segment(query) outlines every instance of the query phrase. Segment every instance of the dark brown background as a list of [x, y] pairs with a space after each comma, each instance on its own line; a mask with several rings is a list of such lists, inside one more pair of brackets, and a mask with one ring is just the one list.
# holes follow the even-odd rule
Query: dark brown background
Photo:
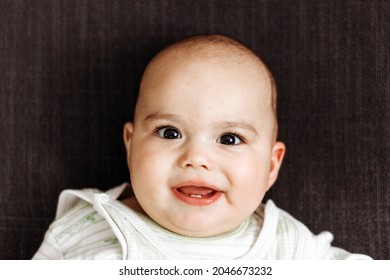
[[0, 0], [0, 259], [30, 259], [39, 246], [46, 229], [53, 218], [59, 192], [65, 188], [97, 187], [105, 189], [128, 180], [122, 136], [122, 125], [130, 119], [140, 77], [147, 62], [159, 49], [190, 34], [222, 33], [240, 40], [264, 58], [275, 75], [279, 89], [280, 139], [287, 144], [288, 151], [278, 182], [268, 195], [279, 205], [307, 224], [315, 234], [327, 229], [335, 235], [334, 245], [382, 259], [390, 259], [389, 221], [390, 217], [389, 177], [390, 173], [390, 132], [389, 51], [390, 1], [332, 1], [290, 0], [224, 1], [210, 0], [185, 1], [179, 0], [157, 1], [146, 0], [68, 1], [38, 1]]

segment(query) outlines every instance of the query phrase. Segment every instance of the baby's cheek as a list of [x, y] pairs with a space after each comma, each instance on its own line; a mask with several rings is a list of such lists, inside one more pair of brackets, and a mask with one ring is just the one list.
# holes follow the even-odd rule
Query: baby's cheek
[[267, 188], [268, 184], [269, 170], [270, 167], [268, 162], [262, 161], [255, 157], [249, 157], [244, 161], [237, 164], [236, 167], [231, 169], [231, 175], [230, 177], [236, 187], [238, 185], [243, 192], [245, 191], [250, 192], [254, 195], [255, 193], [257, 194]]
[[248, 157], [242, 159], [240, 163], [241, 164], [237, 164], [237, 173], [241, 173], [240, 177], [245, 177], [249, 179], [253, 179], [261, 177], [265, 175], [269, 169], [269, 165], [266, 161], [262, 160], [260, 156], [250, 155], [246, 156]]
[[156, 164], [157, 162], [161, 157], [160, 152], [161, 154], [161, 149], [160, 151], [151, 145], [150, 144], [149, 146], [147, 142], [143, 144], [141, 143], [136, 143], [139, 144], [135, 146], [133, 152], [134, 157], [133, 159], [135, 164], [142, 165]]
[[154, 149], [144, 149], [139, 151], [139, 156], [137, 162], [133, 163], [137, 166], [134, 169], [138, 177], [141, 177], [144, 183], [150, 183], [155, 184], [157, 180], [157, 182], [165, 182], [170, 173], [169, 169], [172, 165], [172, 158], [162, 149], [158, 150]]

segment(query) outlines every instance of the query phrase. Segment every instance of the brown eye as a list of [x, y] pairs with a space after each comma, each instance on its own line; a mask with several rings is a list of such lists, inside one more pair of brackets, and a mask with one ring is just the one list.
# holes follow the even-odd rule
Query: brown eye
[[241, 144], [243, 142], [240, 137], [237, 136], [232, 134], [224, 134], [219, 138], [218, 142], [224, 145], [234, 145]]
[[164, 127], [156, 130], [156, 134], [160, 137], [166, 139], [178, 139], [182, 138], [181, 133], [176, 129], [172, 127]]

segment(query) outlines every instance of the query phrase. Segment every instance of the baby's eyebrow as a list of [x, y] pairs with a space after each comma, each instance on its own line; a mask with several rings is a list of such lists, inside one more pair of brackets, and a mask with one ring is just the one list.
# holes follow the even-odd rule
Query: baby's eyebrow
[[178, 122], [180, 119], [177, 115], [171, 114], [166, 114], [154, 113], [152, 114], [151, 114], [146, 117], [145, 116], [144, 122], [151, 122], [159, 120], [165, 120]]
[[258, 134], [256, 129], [251, 125], [245, 122], [237, 121], [224, 121], [226, 122], [219, 123], [218, 126], [219, 127], [223, 129], [241, 129], [246, 130], [253, 133], [257, 135]]

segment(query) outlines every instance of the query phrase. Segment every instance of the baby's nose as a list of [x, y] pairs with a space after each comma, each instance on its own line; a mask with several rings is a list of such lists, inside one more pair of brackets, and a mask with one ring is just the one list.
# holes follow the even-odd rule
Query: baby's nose
[[210, 170], [214, 168], [214, 161], [212, 157], [212, 152], [210, 148], [203, 145], [199, 143], [189, 143], [183, 148], [183, 152], [179, 160], [179, 166], [182, 168], [201, 168], [206, 170]]

